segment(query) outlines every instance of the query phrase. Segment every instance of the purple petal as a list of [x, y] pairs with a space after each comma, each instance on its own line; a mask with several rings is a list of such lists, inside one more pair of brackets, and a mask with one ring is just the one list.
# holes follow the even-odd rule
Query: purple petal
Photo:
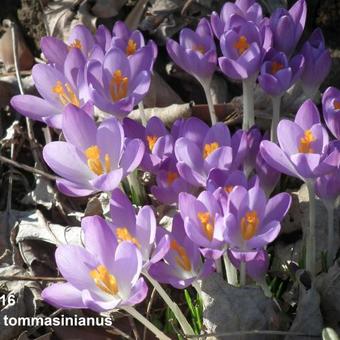
[[104, 174], [96, 177], [90, 181], [91, 184], [98, 189], [102, 191], [111, 191], [117, 188], [123, 178], [123, 169], [119, 168], [120, 169], [115, 169], [110, 171], [108, 174]]
[[82, 298], [81, 291], [75, 288], [69, 283], [57, 283], [49, 286], [43, 290], [41, 295], [43, 300], [57, 308], [64, 308], [68, 309], [79, 308], [86, 308], [85, 304], [83, 303]]

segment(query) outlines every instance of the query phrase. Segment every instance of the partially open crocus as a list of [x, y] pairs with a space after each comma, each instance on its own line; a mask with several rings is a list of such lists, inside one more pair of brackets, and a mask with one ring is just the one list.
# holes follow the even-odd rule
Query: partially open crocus
[[150, 206], [143, 206], [136, 215], [136, 213], [133, 206], [125, 194], [124, 195], [120, 189], [115, 189], [112, 193], [110, 204], [110, 212], [112, 220], [111, 227], [119, 243], [125, 241], [132, 243], [139, 249], [142, 255], [143, 263], [143, 267], [146, 271], [150, 265], [161, 260], [168, 251], [169, 249], [169, 238], [165, 234], [159, 241], [156, 248], [155, 245], [156, 233], [157, 225], [154, 213]]
[[205, 259], [204, 263], [202, 262], [201, 253], [198, 246], [189, 239], [185, 232], [183, 221], [179, 214], [176, 214], [173, 219], [171, 234], [163, 229], [159, 230], [159, 236], [167, 235], [170, 239], [170, 247], [169, 251], [161, 262], [151, 265], [149, 272], [152, 277], [161, 283], [169, 284], [176, 288], [181, 289], [188, 287], [194, 282], [207, 276], [213, 271], [213, 261], [210, 259]]
[[284, 52], [289, 58], [291, 56], [303, 32], [305, 25], [307, 13], [307, 6], [305, 0], [298, 0], [289, 10], [289, 11], [283, 8], [279, 8], [274, 11], [270, 18], [270, 27], [273, 33], [273, 46], [276, 50]]
[[223, 56], [218, 59], [220, 68], [224, 74], [233, 79], [238, 80], [244, 80], [256, 75], [260, 68], [264, 52], [263, 46], [265, 38], [259, 28], [253, 23], [238, 15], [233, 15], [230, 20], [230, 26], [228, 30], [221, 35], [220, 44]]
[[152, 51], [152, 57], [153, 61], [151, 66], [155, 60], [157, 56], [157, 47], [155, 43], [151, 40], [145, 45], [143, 34], [138, 30], [131, 31], [126, 25], [123, 21], [117, 21], [113, 27], [112, 34], [111, 47], [116, 47], [125, 52], [127, 56], [131, 56], [142, 49], [144, 49], [147, 45]]
[[210, 82], [212, 75], [216, 69], [217, 58], [216, 49], [211, 30], [210, 25], [206, 18], [200, 20], [195, 32], [185, 27], [180, 33], [179, 44], [172, 39], [168, 39], [167, 44], [167, 50], [172, 60], [184, 70], [197, 78], [201, 82]]
[[44, 122], [48, 125], [55, 128], [61, 128], [62, 124], [63, 111], [66, 105], [71, 104], [77, 107], [82, 107], [86, 110], [85, 115], [92, 112], [92, 106], [88, 101], [88, 96], [83, 77], [84, 67], [86, 61], [82, 53], [77, 49], [73, 49], [68, 53], [63, 65], [63, 71], [51, 65], [41, 64], [35, 65], [32, 70], [32, 76], [36, 87], [41, 97], [30, 95], [20, 95], [14, 96], [11, 100], [11, 105], [19, 112], [23, 115], [32, 119]]
[[84, 218], [82, 222], [82, 229], [84, 233], [85, 248], [73, 245], [62, 245], [57, 248], [55, 256], [58, 269], [67, 282], [54, 284], [46, 288], [42, 293], [43, 299], [54, 306], [60, 308], [88, 308], [97, 312], [107, 311], [124, 306], [132, 306], [144, 300], [148, 290], [144, 279], [140, 277], [142, 269], [142, 256], [139, 249], [129, 242], [122, 242], [118, 244], [106, 221], [97, 216]]
[[223, 33], [229, 29], [230, 25], [230, 20], [233, 15], [236, 14], [243, 17], [248, 21], [250, 21], [255, 24], [259, 24], [263, 18], [262, 9], [261, 5], [256, 2], [256, 0], [236, 0], [235, 3], [230, 2], [226, 2], [223, 6], [220, 13], [212, 12], [211, 17], [211, 25], [215, 35], [219, 39]]
[[262, 141], [260, 147], [261, 155], [268, 164], [275, 169], [290, 176], [297, 177], [303, 180], [312, 179], [331, 171], [334, 167], [333, 160], [333, 155], [327, 155], [325, 152], [327, 148], [329, 140], [328, 134], [326, 130], [320, 122], [320, 116], [317, 108], [311, 100], [307, 100], [301, 106], [296, 115], [294, 122], [285, 119], [280, 121], [277, 131], [279, 146], [274, 143], [267, 141]]
[[226, 227], [225, 220], [222, 213], [222, 210], [218, 201], [213, 194], [207, 191], [203, 191], [197, 198], [189, 193], [181, 193], [179, 196], [179, 210], [184, 223], [186, 233], [192, 241], [202, 248], [201, 251], [207, 258], [217, 259], [223, 254], [225, 245], [223, 237]]
[[51, 169], [60, 177], [56, 182], [59, 190], [65, 194], [71, 196], [85, 196], [97, 191], [110, 191], [118, 187], [121, 181], [139, 165], [142, 159], [144, 151], [144, 143], [136, 138], [128, 141], [124, 141], [124, 132], [120, 123], [114, 118], [106, 119], [98, 128], [93, 120], [82, 110], [72, 105], [68, 105], [65, 110], [62, 129], [66, 141], [59, 141], [48, 143], [43, 150], [43, 155], [44, 159]]
[[139, 54], [133, 54], [130, 58], [118, 48], [113, 48], [108, 51], [104, 58], [103, 62], [96, 60], [92, 60], [88, 62], [85, 72], [85, 77], [87, 84], [90, 97], [97, 108], [105, 112], [113, 115], [120, 119], [128, 115], [132, 110], [143, 98], [147, 93], [149, 89], [151, 78], [150, 67], [146, 65], [151, 63], [153, 57], [152, 52], [150, 49], [146, 56], [144, 53], [142, 62]]
[[340, 90], [334, 87], [329, 87], [323, 95], [322, 99], [323, 115], [328, 128], [337, 139], [340, 140]]
[[243, 253], [229, 249], [228, 249], [227, 253], [231, 263], [238, 269], [240, 270], [241, 266], [241, 262], [246, 262], [246, 274], [254, 280], [258, 282], [262, 282], [267, 271], [269, 266], [269, 260], [268, 253], [263, 249], [247, 252], [248, 253]]
[[202, 86], [208, 103], [211, 122], [213, 126], [217, 121], [217, 120], [210, 90], [210, 85], [212, 76], [216, 69], [217, 59], [216, 46], [213, 38], [213, 34], [209, 23], [207, 19], [202, 18], [199, 22], [195, 31], [185, 28], [181, 30], [179, 38], [179, 44], [171, 39], [167, 39], [167, 50], [172, 60], [184, 70], [196, 78]]
[[248, 189], [248, 182], [246, 177], [242, 171], [238, 170], [229, 170], [213, 169], [210, 173], [207, 180], [207, 190], [210, 192], [215, 193], [215, 197], [223, 196], [228, 197], [234, 188], [238, 186], [242, 186]]
[[282, 52], [278, 52], [272, 49], [267, 54], [265, 58], [264, 62], [261, 67], [261, 71], [258, 80], [260, 85], [265, 92], [271, 96], [278, 97], [282, 96], [300, 77], [302, 73], [304, 66], [304, 57], [301, 55], [295, 55], [289, 62], [286, 55]]
[[124, 119], [123, 124], [125, 135], [129, 138], [139, 138], [145, 143], [145, 151], [141, 166], [144, 170], [156, 173], [162, 164], [173, 152], [173, 138], [172, 136], [159, 118], [154, 116], [148, 120], [145, 128], [140, 124], [131, 119], [127, 118]]
[[69, 51], [73, 49], [78, 49], [83, 55], [87, 59], [90, 55], [95, 43], [95, 40], [92, 34], [85, 25], [77, 25], [72, 29], [68, 38], [66, 42], [54, 37], [50, 36], [43, 37], [40, 42], [40, 46], [44, 55], [49, 63], [55, 64], [57, 68], [62, 68]]
[[312, 99], [318, 90], [320, 85], [326, 78], [330, 71], [332, 62], [330, 52], [326, 47], [324, 37], [322, 31], [318, 28], [313, 32], [308, 41], [305, 42], [300, 53], [304, 56], [305, 62], [304, 69], [301, 76], [301, 80], [302, 86], [306, 95]]
[[157, 200], [164, 204], [172, 204], [178, 202], [178, 195], [182, 192], [192, 192], [193, 188], [185, 179], [180, 176], [177, 167], [177, 160], [174, 155], [172, 155], [164, 161], [157, 172], [156, 179], [156, 185], [151, 187], [151, 191]]
[[[235, 138], [231, 138], [228, 127], [222, 123], [218, 123], [210, 128], [204, 123], [195, 118], [190, 118], [182, 127], [181, 137], [175, 142], [175, 154], [178, 161], [177, 167], [180, 174], [185, 180], [195, 186], [205, 186], [210, 171], [215, 168], [224, 169], [236, 169], [244, 158], [246, 153], [246, 141], [242, 134], [235, 134]], [[235, 153], [235, 159], [232, 158]]]
[[229, 244], [230, 248], [233, 252], [247, 252], [261, 249], [276, 238], [281, 228], [280, 222], [288, 211], [291, 203], [291, 196], [286, 193], [281, 193], [267, 200], [265, 193], [258, 185], [256, 185], [248, 190], [242, 186], [237, 187], [229, 194], [228, 207], [228, 214], [226, 215], [227, 227], [225, 230], [225, 241]]

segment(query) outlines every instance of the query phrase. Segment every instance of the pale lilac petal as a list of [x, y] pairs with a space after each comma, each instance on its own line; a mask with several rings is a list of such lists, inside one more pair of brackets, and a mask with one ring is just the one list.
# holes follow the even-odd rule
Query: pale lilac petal
[[128, 141], [121, 160], [120, 165], [122, 168], [124, 172], [124, 176], [126, 176], [137, 168], [141, 162], [144, 155], [145, 147], [144, 143], [140, 140], [138, 139], [134, 139], [129, 141]]
[[121, 190], [117, 188], [112, 193], [110, 204], [110, 211], [112, 222], [115, 226], [120, 227], [126, 226], [129, 229], [136, 225], [136, 221], [135, 212], [133, 206], [128, 198]]
[[111, 191], [118, 187], [123, 177], [123, 169], [119, 168], [111, 171], [107, 174], [104, 174], [96, 177], [90, 181], [91, 184], [98, 189], [102, 191]]
[[75, 288], [69, 283], [57, 283], [49, 286], [42, 291], [41, 295], [43, 300], [57, 308], [64, 308], [68, 309], [79, 308], [86, 308], [85, 304], [83, 303], [82, 298], [81, 291]]

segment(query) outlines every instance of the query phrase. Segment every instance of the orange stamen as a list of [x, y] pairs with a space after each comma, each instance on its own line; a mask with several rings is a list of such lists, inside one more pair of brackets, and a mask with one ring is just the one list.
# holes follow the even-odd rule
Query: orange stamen
[[70, 45], [69, 43], [69, 48], [75, 48], [82, 49], [82, 45], [79, 39], [75, 39]]
[[191, 267], [192, 268], [190, 260], [185, 249], [185, 248], [178, 244], [176, 240], [172, 240], [170, 244], [170, 248], [177, 252], [178, 256], [175, 257], [177, 263], [180, 267], [186, 271], [191, 271]]
[[89, 273], [91, 277], [94, 281], [97, 287], [106, 293], [112, 295], [116, 295], [118, 292], [118, 287], [116, 278], [111, 274], [109, 272], [107, 268], [103, 265], [99, 265], [96, 269], [93, 270]]
[[224, 187], [224, 189], [227, 193], [231, 193], [234, 187], [235, 186], [229, 185], [228, 185]]
[[114, 102], [118, 101], [126, 97], [127, 96], [128, 84], [128, 78], [123, 76], [122, 71], [118, 69], [118, 70], [114, 71], [112, 77], [110, 84], [110, 91], [111, 97]]
[[234, 44], [235, 50], [236, 48], [239, 54], [239, 55], [243, 54], [250, 46], [248, 42], [246, 37], [244, 36], [240, 36], [239, 40]]
[[126, 53], [128, 56], [132, 55], [136, 52], [137, 48], [137, 44], [136, 43], [133, 39], [129, 39], [128, 42], [126, 49]]
[[146, 137], [150, 151], [153, 151], [153, 149], [158, 139], [158, 137], [154, 135], [149, 135]]
[[243, 239], [246, 240], [250, 240], [256, 233], [258, 227], [259, 221], [256, 211], [248, 211], [245, 215], [241, 220], [241, 234]]
[[275, 74], [282, 69], [283, 69], [283, 64], [279, 63], [274, 61], [273, 63], [272, 61], [271, 68], [271, 74]]
[[121, 228], [116, 228], [116, 234], [118, 241], [118, 242], [127, 241], [128, 241], [134, 244], [139, 248], [141, 248], [141, 246], [138, 240], [130, 234], [129, 230], [125, 227], [119, 227]]
[[314, 152], [310, 144], [316, 140], [314, 136], [313, 135], [311, 130], [307, 130], [304, 132], [304, 136], [300, 139], [298, 150], [300, 153], [314, 153]]
[[340, 102], [335, 100], [334, 103], [334, 109], [336, 110], [340, 110]]
[[211, 219], [210, 214], [209, 212], [198, 212], [197, 215], [202, 225], [203, 231], [206, 236], [210, 242], [213, 238], [214, 228], [214, 223]]
[[[93, 145], [85, 150], [85, 155], [87, 159], [88, 166], [92, 172], [93, 172], [97, 175], [102, 175], [104, 172], [103, 166], [100, 157], [100, 149], [97, 145]], [[106, 153], [104, 157], [105, 172], [108, 173], [111, 171], [110, 156]]]
[[219, 143], [215, 142], [212, 143], [208, 144], [206, 144], [204, 145], [203, 154], [203, 158], [205, 159], [212, 153], [217, 149], [219, 148]]
[[173, 184], [174, 181], [178, 178], [178, 174], [175, 172], [171, 172], [170, 170], [167, 174], [167, 180], [166, 178], [167, 183], [169, 186]]
[[56, 85], [52, 88], [52, 92], [57, 94], [61, 103], [65, 106], [66, 105], [70, 103], [78, 107], [81, 105], [77, 96], [70, 85], [69, 83], [62, 84], [62, 82], [58, 80], [56, 83]]

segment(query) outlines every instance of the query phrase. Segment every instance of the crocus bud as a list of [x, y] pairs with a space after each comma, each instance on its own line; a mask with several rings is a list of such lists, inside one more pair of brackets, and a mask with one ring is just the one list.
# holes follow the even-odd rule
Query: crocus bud
[[330, 52], [325, 46], [325, 42], [324, 37], [320, 29], [316, 29], [312, 34], [307, 42], [303, 46], [301, 52], [305, 59], [305, 65], [301, 77], [302, 84], [305, 94], [312, 98], [314, 96], [320, 85], [325, 79], [329, 72], [331, 67], [331, 59]]

